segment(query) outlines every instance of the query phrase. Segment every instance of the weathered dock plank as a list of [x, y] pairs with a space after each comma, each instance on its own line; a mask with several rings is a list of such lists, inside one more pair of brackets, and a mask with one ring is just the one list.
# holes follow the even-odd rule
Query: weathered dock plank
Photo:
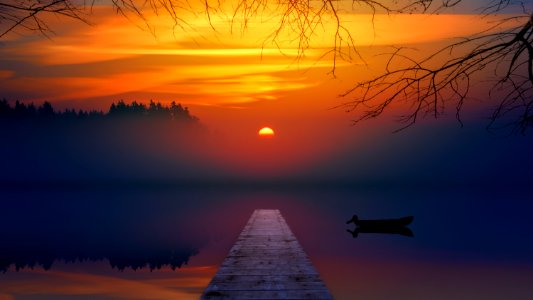
[[333, 299], [310, 261], [278, 210], [255, 210], [232, 248], [203, 294], [201, 299], [207, 300], [220, 299]]

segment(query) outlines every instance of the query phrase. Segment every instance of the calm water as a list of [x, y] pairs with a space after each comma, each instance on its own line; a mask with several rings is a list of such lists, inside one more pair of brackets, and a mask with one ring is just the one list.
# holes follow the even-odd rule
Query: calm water
[[[248, 189], [238, 191], [215, 189], [211, 190], [137, 187], [62, 188], [0, 191], [0, 299], [197, 299], [222, 261], [254, 209], [259, 208], [278, 208], [317, 268], [326, 284], [336, 299], [529, 299], [533, 293], [533, 203], [530, 190], [507, 187], [493, 187], [470, 189], [446, 188], [396, 188], [284, 190]], [[416, 218], [410, 227], [415, 237], [380, 234], [360, 234], [356, 239], [346, 230], [353, 228], [344, 223], [355, 213], [362, 218], [385, 218], [412, 215]]]

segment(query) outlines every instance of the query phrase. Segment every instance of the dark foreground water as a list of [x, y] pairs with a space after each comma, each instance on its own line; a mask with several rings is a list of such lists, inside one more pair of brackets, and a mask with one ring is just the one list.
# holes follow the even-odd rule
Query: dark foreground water
[[[254, 209], [278, 207], [336, 299], [530, 299], [533, 294], [533, 200], [530, 189], [503, 187], [475, 188], [437, 188], [297, 189], [242, 189], [238, 191], [226, 189], [179, 189], [167, 187], [69, 187], [22, 189], [4, 189], [0, 194], [0, 299], [197, 299], [222, 261]], [[354, 228], [344, 223], [355, 213], [361, 218], [386, 218], [412, 215], [416, 218], [410, 227], [415, 237], [384, 234], [361, 234], [355, 238], [346, 230]]]

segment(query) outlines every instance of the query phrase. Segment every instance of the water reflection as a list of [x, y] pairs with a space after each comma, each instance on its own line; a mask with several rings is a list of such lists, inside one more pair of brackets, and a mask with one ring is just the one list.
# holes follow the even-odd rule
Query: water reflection
[[[527, 192], [516, 189], [511, 192], [485, 189], [463, 190], [351, 190], [347, 189], [313, 190], [188, 190], [169, 188], [126, 188], [6, 190], [0, 191], [2, 214], [0, 221], [0, 271], [0, 296], [36, 299], [140, 299], [198, 299], [255, 208], [278, 208], [336, 299], [351, 299], [355, 296], [366, 299], [461, 299], [468, 295], [468, 299], [523, 299], [533, 291], [527, 279], [533, 277], [533, 225], [529, 212], [533, 210], [533, 203], [526, 198]], [[416, 238], [408, 240], [390, 228], [377, 228], [394, 234], [360, 234], [356, 242], [346, 236], [346, 212], [355, 212], [368, 219], [378, 219], [383, 216], [416, 215], [416, 221], [404, 228], [416, 232]], [[360, 224], [358, 233], [379, 230]], [[105, 283], [111, 281], [121, 289]]]
[[167, 266], [174, 270], [184, 265], [206, 241], [207, 237], [191, 229], [191, 224], [184, 215], [187, 205], [180, 201], [171, 202], [146, 200], [129, 193], [125, 194], [106, 191], [77, 193], [54, 191], [42, 193], [3, 194], [2, 207], [6, 213], [0, 220], [0, 271], [6, 272], [11, 265], [15, 270], [38, 267], [49, 270], [56, 261], [75, 262], [107, 260], [111, 267], [119, 270], [147, 268], [153, 270]]

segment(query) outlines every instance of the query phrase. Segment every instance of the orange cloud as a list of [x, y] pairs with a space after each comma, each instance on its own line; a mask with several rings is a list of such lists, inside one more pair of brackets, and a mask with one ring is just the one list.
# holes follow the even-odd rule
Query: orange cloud
[[[377, 15], [373, 16], [369, 14], [341, 14], [341, 18], [344, 26], [348, 28], [354, 40], [356, 46], [370, 46], [397, 45], [418, 44], [444, 40], [468, 36], [490, 29], [493, 31], [519, 25], [517, 20], [505, 22], [499, 26], [495, 26], [509, 16], [487, 16], [482, 18], [480, 15], [446, 14], [437, 15], [417, 14], [405, 14]], [[336, 26], [331, 22], [326, 25], [324, 35], [315, 40], [315, 47], [327, 47], [332, 43], [328, 37], [332, 36]]]
[[[256, 18], [249, 19], [247, 30], [238, 30], [230, 24], [223, 14], [213, 17], [212, 24], [205, 18], [185, 13], [181, 16], [188, 25], [184, 30], [177, 29], [169, 16], [146, 13], [146, 19], [152, 30], [140, 30], [145, 24], [140, 21], [131, 21], [115, 13], [108, 7], [95, 7], [94, 17], [96, 21], [94, 26], [76, 24], [52, 39], [21, 39], [19, 43], [0, 50], [0, 55], [22, 62], [26, 65], [0, 71], [0, 89], [12, 95], [19, 93], [34, 101], [44, 100], [55, 101], [112, 98], [116, 100], [123, 95], [134, 97], [138, 95], [164, 95], [169, 98], [189, 97], [183, 101], [190, 105], [220, 105], [240, 107], [245, 103], [280, 99], [280, 95], [295, 91], [304, 91], [330, 78], [327, 73], [333, 66], [331, 55], [320, 58], [332, 45], [332, 35], [335, 29], [334, 23], [325, 21], [322, 31], [317, 31], [311, 42], [311, 49], [299, 58], [298, 42], [290, 32], [283, 32], [281, 44], [263, 43], [276, 27], [277, 22]], [[372, 15], [341, 13], [341, 18], [359, 47], [389, 45], [426, 43], [474, 33], [492, 26], [501, 16], [481, 18], [477, 15], [376, 15], [372, 23]], [[349, 62], [336, 61], [336, 69], [349, 68], [352, 72], [338, 72], [349, 76], [340, 79], [360, 77]], [[333, 97], [340, 92], [327, 86]], [[320, 70], [319, 74], [310, 75], [309, 70]]]

